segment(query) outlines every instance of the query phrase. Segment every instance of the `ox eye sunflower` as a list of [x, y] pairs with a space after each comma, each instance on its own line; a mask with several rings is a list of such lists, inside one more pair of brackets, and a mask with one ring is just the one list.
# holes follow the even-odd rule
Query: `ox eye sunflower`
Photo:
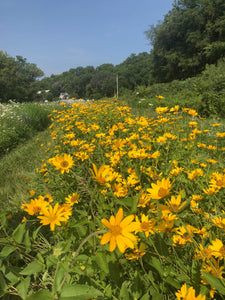
[[172, 186], [170, 182], [170, 180], [168, 177], [167, 179], [163, 178], [161, 181], [157, 180], [157, 184], [151, 183], [152, 188], [147, 189], [147, 192], [150, 193], [152, 199], [161, 199], [165, 197], [170, 194], [170, 189], [171, 191]]
[[69, 173], [69, 171], [73, 165], [74, 164], [72, 156], [64, 153], [63, 155], [54, 157], [54, 158], [49, 159], [49, 163], [52, 163], [55, 167], [56, 170], [60, 170], [62, 175], [63, 173], [64, 175], [64, 171], [65, 172]]
[[131, 215], [128, 216], [123, 219], [123, 210], [124, 209], [120, 208], [117, 213], [115, 217], [111, 216], [109, 220], [103, 219], [100, 221], [110, 230], [102, 236], [101, 243], [103, 245], [108, 243], [109, 242], [110, 243], [109, 248], [110, 251], [114, 251], [116, 247], [117, 246], [120, 252], [123, 253], [128, 248], [134, 249], [135, 245], [137, 241], [137, 237], [130, 232], [132, 232], [136, 230], [137, 226], [136, 222], [133, 222], [134, 217], [135, 216]]

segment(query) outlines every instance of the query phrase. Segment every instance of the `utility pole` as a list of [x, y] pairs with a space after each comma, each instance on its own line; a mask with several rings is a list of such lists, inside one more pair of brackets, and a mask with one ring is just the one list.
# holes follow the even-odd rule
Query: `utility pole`
[[118, 73], [116, 76], [116, 80], [117, 94], [117, 100], [118, 98]]

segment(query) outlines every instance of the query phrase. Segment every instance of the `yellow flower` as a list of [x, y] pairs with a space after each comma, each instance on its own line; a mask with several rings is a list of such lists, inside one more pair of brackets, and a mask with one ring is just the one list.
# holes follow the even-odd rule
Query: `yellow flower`
[[172, 187], [171, 183], [169, 178], [166, 179], [164, 178], [163, 177], [161, 181], [157, 180], [157, 184], [151, 183], [152, 188], [147, 189], [147, 192], [150, 193], [152, 199], [161, 199], [165, 197], [170, 194], [170, 191]]
[[168, 107], [157, 107], [156, 110], [157, 113], [160, 114], [161, 114], [168, 111]]
[[30, 190], [29, 192], [31, 196], [34, 196], [35, 192], [34, 190]]
[[27, 218], [25, 217], [24, 216], [21, 222], [23, 223], [26, 222]]
[[157, 138], [157, 142], [160, 143], [165, 143], [167, 140], [168, 139], [164, 136], [160, 136]]
[[70, 204], [68, 205], [72, 206], [76, 203], [77, 205], [78, 201], [78, 200], [80, 196], [78, 193], [74, 193], [71, 195], [67, 195], [69, 196], [65, 198], [67, 204]]
[[193, 287], [187, 288], [186, 282], [185, 285], [184, 283], [180, 290], [177, 290], [179, 291], [175, 293], [175, 294], [178, 300], [205, 300], [206, 298], [206, 296], [202, 296], [200, 293], [200, 295], [196, 297], [195, 295], [195, 291]]
[[167, 203], [168, 206], [169, 204], [170, 210], [171, 212], [175, 212], [175, 213], [182, 209], [183, 207], [186, 203], [186, 202], [185, 200], [182, 204], [181, 201], [181, 195], [178, 195], [177, 198], [174, 196], [171, 197], [171, 200], [169, 200], [165, 203]]
[[178, 219], [176, 215], [174, 215], [167, 210], [162, 210], [162, 214], [161, 219], [159, 223], [156, 228], [158, 230], [161, 232], [165, 232], [167, 233], [175, 230], [173, 228], [174, 226], [174, 220]]
[[104, 218], [101, 221], [110, 231], [104, 234], [101, 239], [101, 245], [105, 245], [109, 242], [110, 243], [109, 248], [110, 251], [114, 251], [116, 247], [117, 246], [120, 252], [123, 253], [128, 248], [129, 248], [133, 249], [135, 244], [137, 240], [137, 237], [130, 232], [132, 232], [136, 230], [137, 226], [136, 222], [133, 222], [134, 217], [135, 216], [131, 215], [128, 216], [123, 219], [123, 210], [124, 209], [120, 208], [117, 213], [115, 217], [113, 216], [110, 217], [109, 221]]
[[198, 177], [203, 176], [203, 172], [202, 169], [198, 168], [194, 170], [190, 172], [189, 171], [188, 177], [190, 180], [194, 180], [194, 182], [197, 178]]
[[216, 150], [216, 146], [212, 145], [208, 145], [207, 148], [209, 150]]
[[224, 259], [225, 257], [225, 247], [222, 242], [222, 241], [216, 238], [216, 240], [212, 241], [212, 246], [211, 244], [208, 248], [213, 252], [211, 252], [213, 256], [214, 256], [220, 259]]
[[156, 170], [152, 170], [151, 167], [146, 168], [148, 169], [142, 168], [142, 170], [143, 172], [154, 180], [159, 180], [159, 179], [162, 174], [162, 172], [158, 174]]
[[190, 121], [189, 123], [189, 127], [191, 127], [196, 128], [198, 125], [198, 123], [193, 121]]
[[106, 185], [106, 183], [115, 179], [115, 175], [111, 167], [103, 164], [98, 170], [96, 166], [93, 162], [93, 171], [92, 169], [88, 169], [91, 171], [92, 175], [93, 178], [101, 185]]
[[22, 204], [21, 209], [22, 209], [28, 213], [30, 215], [41, 214], [43, 211], [49, 204], [47, 201], [45, 201], [43, 197], [41, 197], [37, 199], [32, 199], [30, 203], [26, 203]]
[[142, 243], [139, 248], [136, 246], [135, 245], [135, 249], [133, 249], [131, 253], [126, 253], [125, 256], [127, 260], [131, 260], [134, 259], [138, 260], [139, 259], [146, 253], [145, 250], [146, 248]]
[[152, 218], [153, 219], [150, 219], [149, 221], [148, 216], [147, 216], [143, 214], [141, 216], [141, 220], [140, 222], [137, 216], [136, 219], [136, 220], [138, 228], [137, 229], [135, 233], [140, 232], [144, 232], [146, 237], [148, 237], [150, 233], [153, 234], [154, 234], [154, 226], [156, 222], [156, 220]]
[[183, 226], [178, 227], [176, 230], [176, 232], [178, 235], [173, 237], [173, 239], [174, 243], [176, 240], [176, 245], [179, 241], [179, 245], [184, 245], [188, 242], [193, 242], [193, 235], [194, 227], [190, 225], [187, 225], [186, 228]]
[[212, 223], [213, 223], [218, 227], [225, 230], [225, 219], [220, 216], [218, 217], [214, 217], [216, 218], [212, 219]]
[[176, 105], [170, 109], [170, 112], [177, 112], [179, 109], [179, 105]]
[[160, 99], [164, 99], [164, 97], [160, 95], [156, 95], [155, 97], [159, 99], [160, 101]]
[[142, 192], [144, 193], [141, 193], [140, 197], [139, 195], [138, 203], [137, 207], [146, 207], [146, 205], [151, 199], [150, 195], [148, 193]]
[[74, 155], [75, 156], [82, 161], [83, 161], [89, 158], [89, 154], [88, 156], [87, 152], [81, 151], [77, 152], [78, 153], [75, 152], [73, 153]]
[[209, 185], [210, 183], [210, 187], [218, 189], [224, 188], [225, 186], [225, 174], [217, 173], [219, 172], [215, 172], [211, 174], [212, 180], [211, 178]]
[[198, 115], [199, 114], [195, 111], [197, 110], [192, 109], [189, 109], [188, 114], [192, 116], [193, 117]]
[[60, 207], [59, 203], [56, 203], [56, 204], [53, 208], [50, 204], [49, 207], [42, 211], [43, 215], [37, 217], [42, 220], [40, 221], [43, 225], [47, 225], [49, 224], [52, 231], [55, 229], [55, 225], [61, 226], [61, 222], [65, 222], [68, 220], [68, 216], [66, 212], [65, 213], [65, 208]]
[[65, 172], [69, 173], [70, 168], [73, 166], [73, 160], [72, 156], [64, 153], [63, 155], [59, 156], [57, 156], [48, 160], [48, 162], [53, 164], [54, 165], [56, 170], [60, 170], [62, 175], [63, 173], [64, 175], [64, 171]]
[[[202, 264], [202, 268], [201, 271], [211, 274], [216, 277], [222, 279], [223, 279], [223, 275], [224, 273], [223, 271], [224, 267], [222, 266], [220, 267], [218, 262], [212, 257], [211, 256], [210, 261], [207, 260], [206, 262]], [[203, 284], [208, 285], [209, 283], [206, 279], [203, 274], [201, 276]]]
[[211, 251], [208, 247], [204, 248], [200, 243], [199, 248], [199, 249], [197, 248], [195, 249], [196, 253], [195, 257], [193, 258], [197, 260], [202, 259], [204, 261], [209, 260], [209, 259], [211, 256]]
[[217, 161], [213, 159], [208, 159], [207, 162], [210, 163], [214, 164], [218, 162]]
[[135, 174], [130, 174], [127, 179], [127, 184], [131, 187], [132, 187], [139, 183], [140, 182], [136, 174], [134, 173]]
[[203, 189], [203, 192], [208, 195], [212, 195], [218, 193], [219, 189], [218, 189], [214, 186], [212, 187], [207, 188], [209, 189]]
[[126, 186], [121, 184], [121, 183], [116, 184], [116, 182], [113, 186], [113, 194], [118, 197], [125, 197], [127, 194], [128, 190]]
[[170, 171], [170, 175], [174, 176], [178, 176], [178, 174], [184, 170], [184, 168], [180, 167], [176, 167]]

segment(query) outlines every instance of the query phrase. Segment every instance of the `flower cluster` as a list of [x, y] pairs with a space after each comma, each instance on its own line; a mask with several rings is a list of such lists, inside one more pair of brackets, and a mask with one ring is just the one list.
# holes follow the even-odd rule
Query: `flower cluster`
[[[131, 114], [130, 108], [114, 100], [89, 103], [75, 103], [68, 106], [62, 104], [62, 110], [52, 111], [51, 145], [46, 145], [46, 157], [41, 168], [37, 170], [40, 182], [44, 180], [44, 185], [39, 185], [39, 196], [28, 203], [24, 203], [22, 207], [31, 217], [36, 216], [43, 225], [49, 225], [52, 231], [63, 223], [69, 227], [68, 220], [82, 216], [82, 210], [100, 226], [108, 231], [100, 237], [100, 245], [111, 252], [117, 249], [129, 260], [146, 260], [146, 265], [151, 261], [150, 254], [162, 260], [162, 253], [168, 253], [167, 259], [163, 261], [165, 267], [173, 259], [184, 258], [187, 264], [194, 260], [198, 265], [201, 273], [199, 284], [206, 286], [212, 295], [213, 289], [204, 274], [211, 274], [217, 279], [223, 278], [223, 262], [225, 254], [224, 238], [225, 220], [224, 198], [225, 178], [224, 153], [224, 128], [216, 126], [205, 127], [205, 120], [201, 120], [196, 111], [192, 109], [175, 107], [157, 107], [154, 116], [138, 117]], [[205, 296], [195, 296], [195, 289], [184, 286], [176, 294], [178, 299], [205, 299]], [[51, 194], [51, 201], [44, 199], [41, 195], [41, 191]], [[177, 272], [183, 273], [182, 267], [178, 263]]]

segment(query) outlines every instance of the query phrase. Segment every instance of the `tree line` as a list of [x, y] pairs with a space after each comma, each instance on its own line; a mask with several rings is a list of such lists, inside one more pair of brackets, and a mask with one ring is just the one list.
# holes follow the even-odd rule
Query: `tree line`
[[38, 68], [35, 64], [26, 62], [26, 59], [21, 56], [16, 56], [16, 58], [9, 56], [6, 52], [0, 51], [0, 102], [6, 102], [11, 99], [15, 99], [18, 101], [31, 101], [35, 95], [36, 87], [36, 79], [44, 75], [43, 71]]
[[146, 37], [150, 44], [150, 51], [137, 54], [132, 54], [124, 61], [120, 64], [115, 66], [112, 64], [103, 64], [95, 68], [92, 66], [72, 68], [70, 70], [58, 75], [54, 75], [38, 80], [36, 80], [44, 74], [36, 65], [27, 63], [25, 59], [19, 56], [15, 59], [8, 56], [6, 53], [0, 52], [0, 100], [5, 101], [10, 98], [22, 99], [31, 101], [40, 98], [36, 91], [51, 90], [46, 96], [49, 100], [57, 98], [61, 92], [67, 92], [71, 97], [80, 98], [92, 98], [111, 97], [116, 94], [116, 78], [118, 75], [120, 95], [127, 90], [135, 90], [137, 86], [147, 86], [157, 83], [169, 82], [175, 80], [183, 80], [187, 78], [195, 76], [202, 72], [207, 64], [216, 64], [219, 59], [225, 56], [225, 0], [174, 0], [172, 8], [156, 26], [151, 26], [145, 31]]

